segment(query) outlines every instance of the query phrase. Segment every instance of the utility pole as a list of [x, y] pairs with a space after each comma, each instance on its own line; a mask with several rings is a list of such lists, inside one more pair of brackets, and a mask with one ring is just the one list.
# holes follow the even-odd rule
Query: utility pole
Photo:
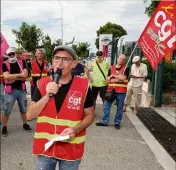
[[62, 45], [63, 43], [63, 6], [61, 2], [60, 1], [56, 1], [60, 4], [61, 8], [61, 33]]

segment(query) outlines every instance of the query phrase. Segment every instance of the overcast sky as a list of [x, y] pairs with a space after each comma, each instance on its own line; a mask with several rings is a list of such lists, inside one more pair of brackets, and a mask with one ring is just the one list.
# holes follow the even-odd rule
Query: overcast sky
[[[95, 1], [60, 1], [63, 6], [64, 38], [64, 42], [70, 41], [75, 35], [75, 43], [82, 42], [86, 41], [91, 44], [92, 51], [96, 52], [95, 42], [96, 36], [96, 32], [100, 27], [108, 22], [116, 23], [122, 26], [127, 30], [128, 36], [128, 40], [137, 40], [145, 27], [149, 19], [144, 13], [145, 7], [143, 0], [132, 0], [124, 1], [126, 0], [106, 1]], [[11, 1], [5, 0], [1, 2], [1, 31], [8, 42], [10, 46], [17, 46], [15, 42], [15, 37], [12, 33], [11, 29], [18, 29], [23, 20], [29, 24], [36, 24], [40, 28], [41, 28], [44, 34], [49, 34], [53, 41], [61, 37], [61, 7], [58, 1], [53, 1]]]

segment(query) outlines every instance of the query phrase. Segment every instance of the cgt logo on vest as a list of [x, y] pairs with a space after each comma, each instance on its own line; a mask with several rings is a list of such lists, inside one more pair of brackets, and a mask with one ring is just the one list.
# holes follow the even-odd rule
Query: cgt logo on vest
[[80, 109], [82, 96], [82, 92], [74, 91], [69, 91], [69, 95], [68, 104], [67, 106], [69, 109], [78, 110]]

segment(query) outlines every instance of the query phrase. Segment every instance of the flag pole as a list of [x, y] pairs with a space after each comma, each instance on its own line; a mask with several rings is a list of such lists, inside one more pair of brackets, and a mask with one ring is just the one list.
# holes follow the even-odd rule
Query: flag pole
[[132, 51], [130, 56], [126, 64], [123, 74], [124, 74], [125, 71], [131, 59], [136, 48], [138, 44], [138, 41], [137, 41], [133, 49], [133, 51]]

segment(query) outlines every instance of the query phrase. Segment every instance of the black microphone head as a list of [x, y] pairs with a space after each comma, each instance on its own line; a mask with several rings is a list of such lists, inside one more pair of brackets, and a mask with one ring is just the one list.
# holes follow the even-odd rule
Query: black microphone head
[[61, 78], [62, 74], [62, 69], [58, 68], [55, 73], [55, 74], [59, 74]]
[[56, 83], [58, 83], [59, 80], [62, 75], [62, 69], [58, 68], [54, 74], [53, 81]]

